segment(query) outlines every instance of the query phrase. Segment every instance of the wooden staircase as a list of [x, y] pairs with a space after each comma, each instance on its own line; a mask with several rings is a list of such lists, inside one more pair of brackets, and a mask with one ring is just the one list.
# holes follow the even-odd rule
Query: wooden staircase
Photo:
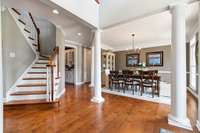
[[25, 74], [23, 76], [19, 83], [17, 82], [15, 87], [11, 92], [10, 90], [8, 101], [4, 103], [5, 106], [22, 105], [46, 104], [50, 104], [59, 103], [59, 100], [55, 98], [56, 85], [58, 84], [59, 75], [58, 64], [58, 48], [55, 48], [54, 53], [50, 57], [43, 55], [41, 55], [40, 50], [40, 46], [39, 37], [40, 31], [35, 22], [31, 14], [32, 13], [28, 13], [35, 31], [36, 35], [32, 35], [32, 30], [34, 29], [29, 30], [31, 29], [25, 26], [28, 24], [24, 22], [28, 22], [26, 21], [21, 18], [21, 13], [20, 11], [13, 8], [10, 11], [14, 18], [18, 24], [19, 25], [21, 25], [23, 33], [27, 35], [25, 35], [29, 41], [30, 46], [32, 47], [36, 54], [36, 59]]

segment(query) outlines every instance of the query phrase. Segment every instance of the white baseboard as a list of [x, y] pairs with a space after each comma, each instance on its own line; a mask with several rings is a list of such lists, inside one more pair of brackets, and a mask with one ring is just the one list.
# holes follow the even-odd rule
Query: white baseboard
[[196, 126], [199, 132], [200, 132], [200, 123], [197, 119], [197, 123]]
[[62, 97], [61, 96], [65, 93], [65, 87], [60, 93], [56, 95], [57, 100], [58, 99]]
[[82, 85], [86, 82], [76, 82], [75, 85]]
[[168, 116], [168, 124], [178, 127], [183, 128], [189, 130], [193, 131], [191, 130], [193, 130], [189, 119], [181, 120], [178, 119], [170, 114]]
[[106, 100], [102, 97], [93, 97], [91, 100], [91, 102], [98, 103], [102, 103]]

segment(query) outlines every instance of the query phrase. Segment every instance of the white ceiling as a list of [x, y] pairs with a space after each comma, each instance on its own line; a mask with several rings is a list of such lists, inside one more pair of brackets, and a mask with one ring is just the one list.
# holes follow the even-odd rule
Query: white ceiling
[[[45, 2], [45, 0], [5, 0], [5, 5], [8, 7], [13, 7], [17, 9], [24, 9], [32, 13], [34, 15], [32, 16], [42, 17], [47, 19], [58, 27], [60, 27], [65, 34], [65, 38], [66, 40], [70, 40], [71, 42], [75, 42], [78, 44], [82, 44], [86, 46], [89, 45], [91, 45], [91, 39], [92, 35], [91, 30], [93, 27], [87, 23], [82, 20], [81, 20], [75, 16], [74, 16], [65, 10], [64, 10], [60, 7], [50, 2]], [[59, 15], [53, 14], [52, 11], [53, 9], [57, 9], [60, 13]], [[78, 36], [77, 34], [81, 32], [82, 36]]]
[[[140, 19], [134, 20], [127, 23], [123, 24], [103, 30], [102, 37], [103, 44], [105, 44], [111, 47], [115, 50], [126, 50], [131, 48], [131, 43], [132, 41], [131, 34], [134, 33], [136, 34], [135, 39], [135, 43], [136, 47], [141, 48], [148, 47], [152, 47], [166, 45], [170, 45], [171, 43], [171, 15], [169, 11], [165, 11], [165, 12], [160, 13]], [[187, 13], [187, 22], [186, 20], [187, 28], [187, 37], [189, 38], [191, 34], [193, 29], [195, 28], [195, 24], [197, 24], [198, 20], [198, 4], [200, 3], [193, 3], [188, 6]]]
[[173, 2], [181, 1], [185, 1], [189, 3], [190, 2], [195, 1], [197, 0], [101, 0], [100, 11], [100, 24], [101, 28], [106, 28], [114, 26], [118, 24], [128, 22], [128, 21], [140, 18], [151, 15], [156, 13], [160, 13], [167, 10], [169, 7], [169, 5], [175, 3]]

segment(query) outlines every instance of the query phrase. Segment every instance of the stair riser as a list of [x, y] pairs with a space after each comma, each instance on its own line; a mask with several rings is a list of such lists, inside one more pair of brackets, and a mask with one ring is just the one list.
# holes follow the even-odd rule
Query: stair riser
[[46, 64], [34, 64], [33, 67], [46, 67], [48, 65]]
[[16, 100], [28, 100], [41, 99], [46, 99], [47, 97], [46, 93], [45, 95], [43, 94], [41, 95], [27, 95], [13, 96], [9, 96], [9, 101]]
[[26, 89], [27, 91], [30, 90], [45, 89], [46, 89], [46, 86], [33, 86], [35, 87], [31, 86], [33, 87], [18, 87], [16, 88], [22, 89]]
[[48, 63], [50, 61], [48, 60], [38, 60], [35, 62], [44, 63]]
[[47, 72], [47, 69], [32, 69], [28, 72]]
[[33, 67], [46, 67], [48, 65], [46, 64], [34, 64]]
[[46, 78], [47, 77], [46, 74], [28, 74], [23, 78], [27, 78], [25, 77], [29, 78], [27, 77], [33, 78], [38, 77], [42, 78]]
[[21, 80], [23, 81], [19, 84], [31, 84], [34, 83], [32, 84], [39, 83], [47, 83], [47, 80]]
[[45, 91], [46, 89], [47, 88], [41, 87], [36, 87], [32, 88], [28, 87], [29, 88], [23, 87], [18, 87], [16, 88], [16, 92], [19, 91], [19, 92], [22, 91]]

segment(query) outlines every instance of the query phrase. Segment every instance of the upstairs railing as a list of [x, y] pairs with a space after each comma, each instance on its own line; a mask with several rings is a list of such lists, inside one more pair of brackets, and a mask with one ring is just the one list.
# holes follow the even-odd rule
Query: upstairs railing
[[37, 49], [39, 53], [40, 51], [40, 40], [39, 42], [40, 31], [36, 24], [36, 23], [31, 13], [24, 10], [20, 10], [13, 8], [11, 9], [18, 14], [18, 18], [17, 19], [22, 23], [25, 25], [25, 29], [24, 30], [29, 33], [29, 40], [30, 38], [33, 42], [33, 45], [37, 46]]
[[59, 84], [59, 80], [60, 76], [59, 71], [59, 47], [55, 47], [52, 55], [51, 56], [50, 58], [49, 56], [49, 64], [47, 66], [47, 96], [48, 94], [47, 100], [52, 102], [55, 101], [56, 101], [56, 96], [55, 96], [57, 88], [58, 88]]

